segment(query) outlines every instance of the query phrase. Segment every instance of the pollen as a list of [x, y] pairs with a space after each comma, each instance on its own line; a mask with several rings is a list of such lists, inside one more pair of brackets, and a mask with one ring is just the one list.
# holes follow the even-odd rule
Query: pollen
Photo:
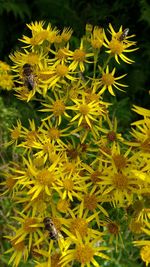
[[114, 84], [115, 80], [112, 74], [108, 73], [109, 74], [103, 74], [102, 77], [102, 83], [107, 86], [112, 85]]
[[48, 136], [52, 139], [58, 139], [60, 136], [60, 132], [57, 128], [53, 127], [49, 129], [48, 132]]
[[117, 167], [118, 170], [121, 170], [126, 167], [127, 161], [125, 157], [123, 156], [125, 155], [115, 154], [117, 155], [113, 155], [113, 159], [116, 167]]
[[144, 262], [146, 262], [146, 265], [147, 267], [150, 262], [150, 245], [145, 245], [147, 246], [143, 246], [140, 252], [141, 257]]
[[65, 106], [62, 100], [58, 100], [54, 102], [56, 103], [53, 104], [53, 112], [54, 116], [57, 116], [55, 117], [62, 115], [63, 114], [65, 110]]
[[93, 248], [88, 245], [83, 245], [81, 246], [77, 246], [75, 253], [75, 257], [77, 261], [81, 263], [82, 265], [85, 264], [90, 263], [92, 261], [94, 254]]
[[73, 220], [70, 227], [70, 231], [75, 235], [76, 235], [76, 231], [79, 232], [79, 233], [81, 236], [82, 237], [86, 236], [88, 231], [88, 225], [86, 221], [82, 218], [77, 218]]
[[36, 227], [32, 227], [32, 225], [36, 224], [36, 219], [34, 218], [26, 218], [23, 226], [24, 230], [29, 233], [34, 232], [36, 229]]
[[109, 43], [109, 47], [110, 49], [112, 54], [116, 54], [120, 55], [124, 50], [124, 46], [123, 43], [122, 43], [118, 40], [114, 39]]
[[91, 195], [87, 194], [86, 196], [85, 194], [84, 201], [84, 207], [91, 211], [94, 211], [92, 210], [96, 209], [97, 205], [97, 199], [95, 195]]
[[90, 109], [88, 106], [89, 105], [83, 104], [81, 105], [80, 105], [79, 109], [82, 115], [84, 115], [84, 116], [88, 114]]
[[60, 64], [59, 63], [56, 67], [56, 74], [61, 77], [63, 77], [67, 75], [68, 71], [68, 67], [64, 65]]
[[76, 49], [74, 52], [73, 57], [74, 60], [79, 62], [83, 62], [85, 59], [85, 57], [86, 53], [82, 50], [80, 49]]
[[53, 181], [54, 183], [55, 177], [55, 176], [53, 172], [46, 169], [42, 169], [44, 170], [40, 170], [36, 177], [38, 181], [41, 185], [48, 185], [48, 186], [52, 184]]
[[73, 190], [74, 184], [72, 180], [70, 179], [66, 179], [65, 181], [64, 179], [63, 185], [64, 183], [64, 188], [69, 191]]
[[128, 180], [127, 176], [124, 175], [120, 173], [116, 174], [113, 176], [113, 183], [116, 189], [122, 190], [127, 189], [128, 185]]

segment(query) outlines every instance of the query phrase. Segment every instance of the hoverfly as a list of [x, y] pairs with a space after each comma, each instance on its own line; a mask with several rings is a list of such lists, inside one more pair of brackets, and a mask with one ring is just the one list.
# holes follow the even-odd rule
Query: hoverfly
[[49, 235], [50, 239], [57, 240], [61, 235], [56, 228], [52, 220], [53, 219], [48, 218], [50, 217], [45, 217], [43, 221], [43, 222], [45, 226], [45, 231], [46, 229], [49, 233]]
[[33, 90], [35, 85], [35, 75], [33, 74], [33, 70], [31, 65], [26, 63], [26, 64], [23, 65], [23, 72], [22, 72], [24, 84], [29, 90]]
[[120, 36], [119, 39], [120, 42], [124, 40], [128, 34], [129, 32], [129, 28], [128, 28], [124, 29], [124, 30]]

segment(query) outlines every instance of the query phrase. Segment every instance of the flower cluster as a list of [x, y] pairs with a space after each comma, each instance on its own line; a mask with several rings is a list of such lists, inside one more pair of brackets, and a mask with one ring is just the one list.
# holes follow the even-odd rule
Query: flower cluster
[[13, 76], [11, 74], [11, 67], [6, 63], [2, 61], [0, 61], [0, 88], [4, 90], [8, 90], [8, 91], [12, 89], [14, 85], [13, 78]]
[[[129, 40], [135, 35], [127, 35], [127, 30], [121, 27], [117, 33], [110, 24], [108, 38], [103, 28], [87, 24], [85, 33], [76, 48], [72, 48], [71, 36], [73, 32], [71, 28], [65, 28], [61, 31], [49, 24], [46, 27], [44, 22], [37, 22], [26, 25], [31, 32], [30, 37], [24, 36], [20, 40], [24, 45], [22, 51], [17, 51], [9, 56], [14, 63], [13, 68], [16, 87], [14, 87], [15, 93], [20, 100], [28, 102], [32, 100], [38, 101], [38, 107], [41, 118], [40, 122], [29, 119], [29, 127], [25, 127], [19, 119], [11, 130], [11, 140], [8, 145], [12, 144], [23, 152], [16, 162], [11, 162], [8, 170], [4, 174], [6, 179], [3, 183], [5, 187], [4, 193], [10, 196], [15, 205], [15, 224], [10, 226], [13, 234], [7, 235], [12, 247], [5, 253], [12, 253], [9, 262], [13, 267], [17, 267], [22, 259], [33, 258], [36, 267], [71, 266], [100, 266], [100, 262], [109, 260], [109, 253], [115, 242], [117, 247], [122, 238], [123, 226], [127, 225], [127, 231], [144, 233], [150, 215], [148, 206], [150, 187], [149, 173], [150, 169], [150, 111], [133, 105], [133, 111], [143, 116], [142, 120], [132, 123], [130, 142], [118, 130], [117, 118], [108, 113], [110, 104], [105, 98], [106, 92], [113, 97], [117, 91], [128, 86], [119, 81], [124, 78], [125, 74], [117, 75], [117, 67], [121, 60], [128, 64], [134, 62], [124, 54], [136, 50], [136, 42]], [[146, 263], [150, 262], [149, 254], [143, 249], [142, 258]], [[124, 214], [122, 218], [113, 215], [119, 210]], [[117, 63], [113, 68], [111, 63]], [[105, 241], [109, 235], [109, 242]]]

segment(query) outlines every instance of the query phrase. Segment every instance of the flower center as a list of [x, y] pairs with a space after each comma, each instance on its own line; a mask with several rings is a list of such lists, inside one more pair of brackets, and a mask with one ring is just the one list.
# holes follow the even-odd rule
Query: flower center
[[84, 104], [83, 104], [81, 105], [80, 105], [79, 109], [82, 114], [83, 115], [87, 115], [88, 114], [90, 109], [89, 109], [88, 105]]
[[50, 186], [54, 181], [55, 180], [55, 176], [53, 172], [46, 169], [44, 169], [40, 171], [39, 172], [36, 177], [38, 181], [41, 185], [46, 185]]
[[102, 83], [107, 86], [115, 84], [114, 83], [114, 76], [113, 78], [112, 74], [108, 73], [109, 74], [103, 74], [102, 77]]
[[100, 181], [100, 177], [101, 173], [100, 171], [94, 171], [91, 175], [91, 180], [95, 183], [99, 182]]
[[85, 56], [86, 54], [83, 50], [79, 49], [76, 49], [74, 52], [73, 59], [79, 62], [83, 62], [85, 60]]
[[8, 177], [6, 181], [6, 184], [7, 188], [12, 189], [16, 182], [16, 180], [11, 177]]
[[115, 154], [117, 155], [113, 155], [113, 159], [116, 167], [120, 170], [121, 170], [126, 167], [127, 161], [125, 157], [123, 156], [125, 155]]
[[92, 41], [91, 39], [91, 44], [94, 49], [100, 49], [102, 47], [103, 43], [103, 41], [98, 39], [93, 39]]
[[107, 139], [112, 142], [116, 140], [116, 133], [113, 131], [109, 131], [107, 135]]
[[56, 67], [56, 74], [61, 77], [63, 77], [67, 75], [68, 71], [68, 67], [64, 65], [60, 64], [59, 63]]
[[84, 196], [84, 207], [91, 211], [93, 211], [97, 206], [97, 199], [95, 195], [90, 195], [88, 194]]
[[113, 183], [116, 189], [122, 190], [127, 189], [128, 184], [128, 180], [127, 176], [124, 175], [120, 173], [116, 174], [113, 176]]
[[27, 63], [32, 65], [40, 63], [39, 62], [39, 56], [37, 54], [33, 53], [29, 53], [27, 59]]
[[57, 128], [53, 127], [49, 129], [48, 132], [48, 136], [52, 139], [58, 139], [60, 136], [60, 132]]
[[109, 233], [114, 235], [118, 235], [119, 231], [119, 224], [118, 226], [115, 222], [111, 222], [107, 224], [107, 226]]
[[36, 227], [32, 227], [32, 224], [33, 226], [36, 222], [37, 223], [35, 218], [27, 218], [25, 221], [23, 226], [24, 230], [25, 231], [29, 233], [36, 231]]
[[124, 50], [124, 46], [123, 43], [122, 43], [119, 41], [115, 39], [114, 39], [110, 41], [109, 46], [110, 49], [112, 54], [116, 54], [120, 55], [123, 51]]
[[20, 134], [20, 130], [17, 128], [15, 128], [11, 133], [11, 138], [15, 140], [17, 140], [19, 138]]
[[83, 246], [79, 245], [81, 246], [77, 246], [75, 253], [75, 257], [77, 261], [81, 263], [83, 265], [91, 262], [93, 258], [94, 254], [93, 248], [88, 245], [81, 245]]
[[57, 116], [55, 117], [62, 115], [63, 114], [65, 110], [65, 106], [63, 102], [64, 101], [58, 100], [54, 102], [56, 103], [53, 104], [53, 112], [54, 116]]
[[87, 235], [88, 228], [88, 225], [86, 221], [82, 218], [75, 218], [77, 219], [73, 219], [73, 220], [70, 227], [70, 231], [75, 235], [76, 235], [76, 231], [80, 233], [78, 234], [82, 235], [80, 236], [83, 237]]
[[60, 199], [57, 204], [57, 209], [61, 212], [66, 213], [67, 212], [69, 207], [70, 207], [70, 204], [68, 200], [64, 199]]
[[57, 58], [61, 60], [68, 58], [67, 57], [66, 53], [64, 53], [68, 51], [68, 50], [64, 48], [63, 50], [62, 48], [58, 50], [57, 54]]
[[15, 244], [17, 241], [17, 239], [15, 239], [11, 241], [12, 246], [14, 247], [16, 251], [23, 251], [25, 247], [25, 245], [23, 241], [19, 242], [16, 244]]
[[68, 191], [69, 191], [73, 190], [74, 184], [72, 180], [70, 179], [66, 179], [65, 181], [64, 179], [63, 185], [64, 183], [64, 188]]

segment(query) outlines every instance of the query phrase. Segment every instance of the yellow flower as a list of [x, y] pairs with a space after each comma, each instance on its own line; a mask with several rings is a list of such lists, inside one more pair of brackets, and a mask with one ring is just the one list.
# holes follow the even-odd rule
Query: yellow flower
[[57, 84], [62, 83], [62, 84], [67, 82], [68, 81], [74, 81], [77, 79], [73, 76], [75, 75], [74, 72], [72, 72], [70, 65], [68, 66], [62, 62], [61, 64], [57, 64], [57, 65], [50, 66], [49, 70], [48, 70], [45, 72], [42, 73], [51, 76], [44, 82], [49, 85], [47, 86], [49, 87], [55, 87]]
[[[116, 77], [114, 76], [116, 71], [116, 68], [113, 69], [112, 72], [109, 72], [109, 66], [106, 67], [106, 72], [102, 71], [102, 77], [97, 81], [96, 79], [96, 83], [101, 87], [103, 87], [99, 90], [98, 94], [103, 94], [107, 89], [111, 95], [115, 96], [115, 94], [113, 90], [113, 86], [114, 87], [118, 90], [124, 92], [120, 87], [129, 87], [126, 85], [122, 84], [118, 82], [116, 82], [127, 75], [125, 74], [118, 77]], [[99, 66], [99, 68], [101, 72], [101, 68]]]
[[138, 114], [143, 116], [146, 117], [150, 117], [150, 110], [149, 109], [145, 109], [145, 108], [134, 105], [133, 106], [132, 110]]
[[96, 261], [95, 256], [103, 258], [108, 260], [110, 258], [105, 254], [102, 252], [108, 249], [108, 248], [98, 243], [102, 241], [101, 240], [100, 236], [96, 238], [92, 238], [91, 240], [91, 235], [89, 235], [82, 240], [82, 238], [80, 234], [78, 232], [76, 240], [75, 238], [73, 238], [73, 242], [75, 245], [75, 246], [65, 250], [62, 253], [61, 262], [60, 260], [61, 266], [61, 267], [65, 267], [65, 266], [73, 261], [77, 261], [78, 264], [83, 267], [88, 266], [86, 267], [91, 267], [91, 265], [96, 267], [100, 266], [98, 262]]
[[133, 37], [135, 35], [128, 36], [124, 38], [124, 39], [120, 41], [120, 37], [122, 33], [123, 35], [122, 26], [120, 27], [119, 32], [115, 32], [111, 24], [109, 24], [110, 32], [112, 36], [112, 39], [109, 41], [107, 38], [105, 33], [104, 32], [104, 37], [105, 41], [104, 46], [109, 49], [107, 52], [108, 53], [112, 56], [114, 56], [116, 61], [120, 64], [119, 59], [119, 57], [125, 62], [129, 64], [133, 63], [134, 61], [125, 56], [124, 53], [132, 52], [138, 49], [139, 48], [127, 49], [130, 47], [136, 44], [136, 42], [126, 40], [129, 38]]
[[96, 25], [93, 29], [93, 31], [92, 31], [90, 39], [91, 45], [94, 50], [97, 49], [99, 50], [102, 46], [104, 41], [103, 29], [97, 26]]
[[15, 212], [20, 215], [19, 217], [17, 216], [13, 218], [19, 223], [20, 228], [16, 229], [16, 228], [12, 226], [13, 231], [15, 232], [15, 236], [12, 236], [10, 239], [8, 235], [8, 237], [14, 245], [18, 245], [22, 242], [27, 244], [28, 251], [30, 251], [33, 244], [33, 243], [37, 242], [40, 237], [44, 235], [40, 229], [41, 225], [42, 226], [40, 218], [34, 217], [29, 216], [29, 211], [27, 215], [26, 215], [18, 211]]
[[85, 94], [82, 94], [82, 98], [80, 99], [72, 99], [73, 103], [74, 101], [76, 105], [75, 105], [69, 108], [71, 109], [77, 113], [70, 121], [71, 123], [78, 119], [78, 126], [80, 126], [82, 122], [86, 122], [91, 129], [92, 127], [92, 123], [94, 120], [94, 123], [99, 116], [104, 116], [105, 113], [104, 106], [101, 106], [99, 101], [92, 101], [90, 102], [86, 100], [86, 98]]
[[55, 100], [53, 96], [53, 98], [48, 96], [47, 97], [45, 100], [45, 102], [42, 102], [42, 105], [45, 107], [40, 110], [40, 111], [45, 112], [49, 112], [50, 115], [43, 119], [43, 121], [53, 118], [56, 120], [56, 125], [60, 125], [63, 117], [69, 118], [71, 117], [67, 114], [66, 110], [70, 108], [65, 105], [65, 99], [59, 98], [56, 93], [55, 96], [56, 99]]
[[15, 240], [14, 236], [12, 239], [12, 236], [8, 236], [6, 237], [10, 240], [12, 247], [5, 252], [5, 254], [11, 253], [12, 254], [9, 260], [8, 264], [11, 264], [12, 267], [18, 267], [20, 262], [22, 259], [23, 257], [24, 262], [26, 262], [28, 258], [29, 254], [27, 246], [26, 246], [24, 241], [21, 241], [16, 243], [17, 239], [17, 237]]
[[77, 70], [83, 72], [85, 71], [85, 63], [91, 63], [86, 59], [93, 56], [95, 54], [91, 53], [87, 53], [84, 47], [83, 43], [83, 39], [82, 38], [80, 45], [80, 47], [73, 52], [71, 51], [69, 51], [68, 56], [69, 54], [69, 59], [73, 62], [70, 65], [70, 69], [73, 71]]
[[[28, 45], [25, 47], [30, 47], [35, 48], [33, 47], [37, 48], [38, 45], [43, 47], [45, 50], [45, 52], [47, 52], [49, 48], [49, 45], [54, 42], [54, 38], [58, 33], [59, 32], [56, 28], [56, 26], [53, 30], [51, 25], [49, 22], [45, 30], [43, 27], [45, 23], [46, 22], [40, 21], [42, 22], [37, 22], [37, 21], [35, 22], [30, 24], [26, 24], [29, 29], [30, 29], [32, 33], [32, 37], [30, 38], [27, 36], [23, 36], [23, 38], [18, 40]], [[46, 42], [47, 40], [47, 44]], [[46, 48], [47, 46], [47, 50]]]

